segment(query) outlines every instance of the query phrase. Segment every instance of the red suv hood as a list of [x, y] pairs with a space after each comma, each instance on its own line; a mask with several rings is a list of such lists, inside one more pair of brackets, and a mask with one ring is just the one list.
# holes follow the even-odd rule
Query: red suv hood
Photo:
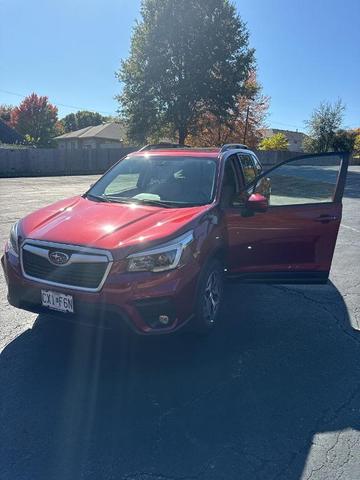
[[209, 206], [194, 207], [188, 208], [171, 209], [148, 206], [95, 202], [79, 196], [58, 202], [35, 212], [24, 218], [21, 225], [24, 236], [28, 238], [70, 244], [83, 245], [112, 250], [168, 237], [185, 228], [187, 224], [209, 208]]

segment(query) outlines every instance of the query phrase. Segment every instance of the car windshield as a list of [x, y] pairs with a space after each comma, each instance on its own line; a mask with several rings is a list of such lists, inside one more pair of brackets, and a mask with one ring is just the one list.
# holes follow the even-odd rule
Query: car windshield
[[202, 205], [210, 203], [214, 197], [216, 161], [210, 158], [185, 156], [163, 156], [143, 155], [145, 156], [127, 157], [101, 178], [86, 195], [91, 199], [99, 201], [152, 204], [167, 207], [176, 207]]

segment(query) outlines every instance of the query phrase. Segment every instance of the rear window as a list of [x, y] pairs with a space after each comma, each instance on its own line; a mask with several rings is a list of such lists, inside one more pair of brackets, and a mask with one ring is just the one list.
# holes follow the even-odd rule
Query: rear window
[[244, 178], [245, 184], [252, 182], [255, 178], [257, 174], [255, 168], [254, 161], [252, 157], [252, 156], [245, 154], [239, 154], [238, 157], [240, 161]]

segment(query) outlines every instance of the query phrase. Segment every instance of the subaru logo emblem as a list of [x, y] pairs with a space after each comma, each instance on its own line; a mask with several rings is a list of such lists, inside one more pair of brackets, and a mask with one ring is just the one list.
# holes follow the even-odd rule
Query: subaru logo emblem
[[55, 265], [60, 266], [67, 264], [70, 258], [66, 253], [62, 252], [54, 251], [55, 252], [50, 252], [48, 256], [51, 263]]

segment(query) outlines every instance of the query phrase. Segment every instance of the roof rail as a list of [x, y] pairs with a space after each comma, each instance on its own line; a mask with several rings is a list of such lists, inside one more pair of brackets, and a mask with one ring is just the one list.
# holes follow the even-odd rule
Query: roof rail
[[161, 149], [176, 149], [191, 148], [187, 145], [182, 145], [174, 143], [166, 142], [159, 142], [161, 143], [154, 144], [150, 144], [146, 145], [139, 150], [139, 152], [143, 151], [147, 151]]
[[244, 144], [236, 143], [232, 143], [230, 144], [224, 144], [221, 148], [220, 153], [222, 153], [229, 150], [238, 149], [248, 149], [248, 147]]

